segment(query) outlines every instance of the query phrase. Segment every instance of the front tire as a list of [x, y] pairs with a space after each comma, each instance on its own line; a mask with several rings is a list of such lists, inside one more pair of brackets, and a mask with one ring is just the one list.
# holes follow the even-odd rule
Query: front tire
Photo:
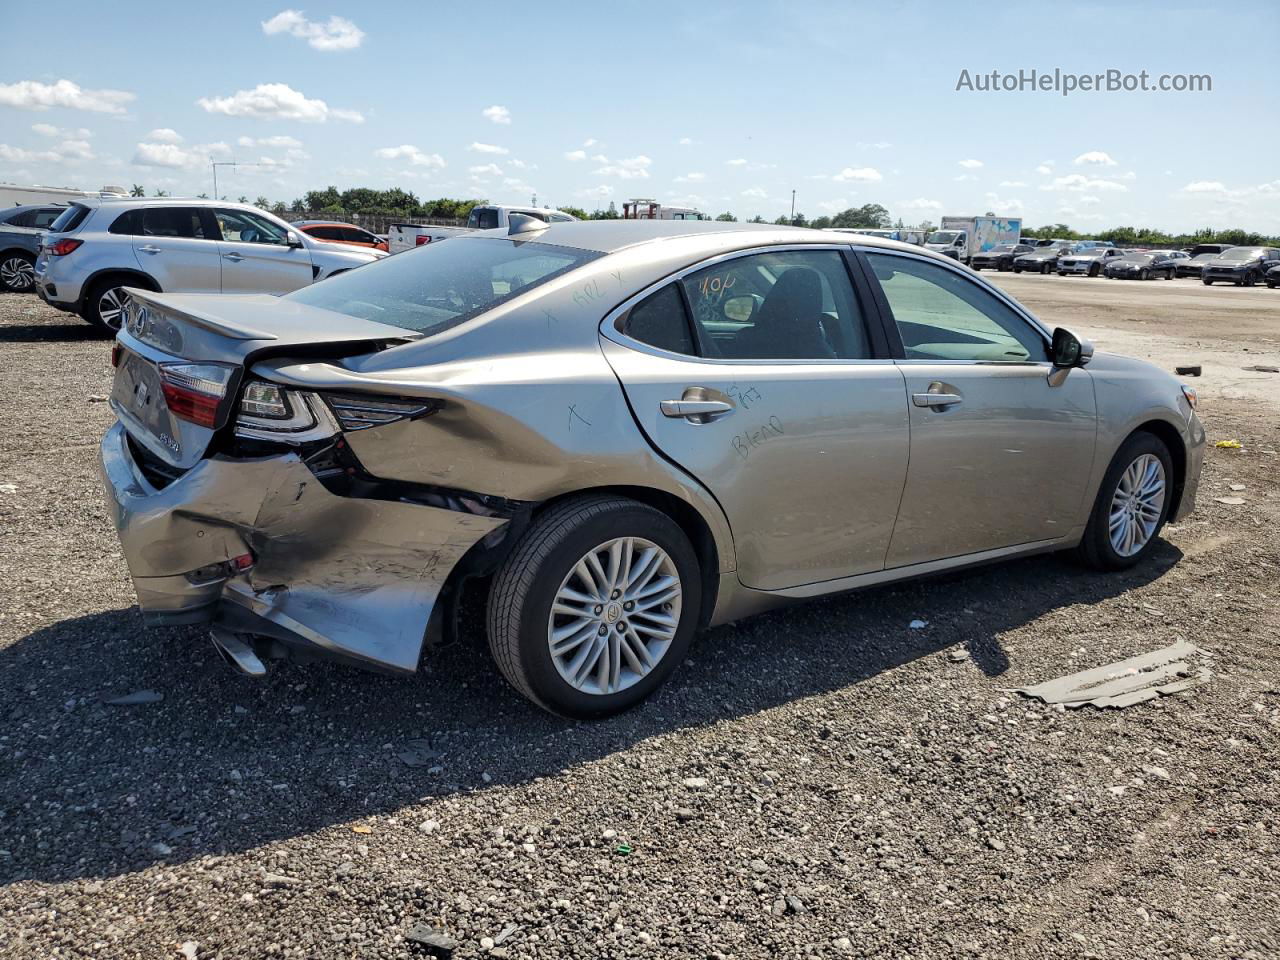
[[699, 619], [701, 598], [699, 563], [685, 534], [668, 516], [647, 505], [616, 496], [592, 495], [560, 503], [538, 517], [522, 535], [494, 579], [488, 606], [487, 626], [491, 654], [505, 679], [534, 703], [554, 713], [577, 718], [601, 717], [621, 712], [644, 700], [668, 678], [684, 657]]
[[0, 263], [0, 284], [6, 291], [16, 293], [23, 293], [31, 291], [34, 287], [34, 259], [28, 254], [19, 252], [6, 255]]
[[1173, 477], [1171, 456], [1164, 442], [1152, 434], [1140, 431], [1129, 437], [1116, 453], [1103, 480], [1078, 551], [1083, 562], [1099, 570], [1113, 571], [1133, 567], [1151, 552], [1170, 510]]

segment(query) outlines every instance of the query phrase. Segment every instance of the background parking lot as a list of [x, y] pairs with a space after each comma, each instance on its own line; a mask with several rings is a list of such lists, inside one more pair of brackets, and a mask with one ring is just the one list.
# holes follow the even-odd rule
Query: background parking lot
[[[704, 634], [673, 681], [631, 714], [584, 725], [545, 716], [504, 685], [484, 650], [459, 644], [434, 655], [424, 676], [402, 681], [331, 666], [284, 665], [258, 684], [228, 672], [203, 636], [184, 630], [143, 631], [96, 476], [96, 444], [109, 424], [109, 340], [29, 296], [0, 295], [0, 766], [0, 956], [85, 957], [206, 957], [413, 956], [420, 948], [404, 939], [417, 923], [441, 929], [458, 942], [453, 956], [570, 957], [960, 956], [1265, 958], [1280, 955], [1280, 603], [1280, 375], [1251, 368], [1280, 366], [1280, 291], [1000, 274], [995, 280], [1042, 318], [1164, 367], [1200, 363], [1201, 413], [1211, 440], [1197, 513], [1167, 530], [1153, 561], [1123, 574], [1099, 575], [1052, 556], [798, 606]], [[1213, 680], [1190, 693], [1117, 711], [1058, 711], [1009, 690], [1167, 645], [1181, 637], [1212, 654]], [[138, 691], [160, 695], [131, 706], [105, 702]]]

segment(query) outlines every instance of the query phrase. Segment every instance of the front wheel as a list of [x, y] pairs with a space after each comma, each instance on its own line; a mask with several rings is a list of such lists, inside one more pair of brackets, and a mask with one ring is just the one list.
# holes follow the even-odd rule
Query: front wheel
[[34, 286], [34, 260], [28, 253], [16, 252], [6, 256], [0, 263], [0, 285], [9, 292], [22, 293], [30, 291]]
[[[1044, 264], [1041, 268], [1041, 274], [1047, 274], [1050, 272], [1051, 268], [1049, 264]], [[1061, 276], [1062, 275], [1060, 270], [1059, 272]]]
[[1246, 274], [1243, 280], [1243, 285], [1247, 287], [1251, 287], [1255, 285], [1257, 278], [1256, 274], [1252, 272]]
[[1134, 566], [1150, 552], [1167, 517], [1171, 503], [1172, 477], [1172, 460], [1166, 444], [1153, 434], [1141, 432], [1130, 437], [1115, 455], [1104, 478], [1079, 548], [1080, 557], [1089, 565], [1102, 570], [1119, 570]]
[[1202, 278], [1202, 283], [1207, 286], [1213, 284], [1213, 280], [1205, 278], [1203, 280]]
[[490, 650], [504, 678], [535, 704], [561, 715], [582, 718], [607, 716], [636, 705], [662, 684], [684, 657], [699, 617], [701, 597], [698, 559], [683, 532], [668, 516], [649, 506], [623, 498], [603, 495], [578, 498], [555, 506], [537, 518], [523, 534], [495, 577], [489, 600], [487, 621]]
[[1139, 279], [1145, 281], [1150, 279], [1150, 274], [1148, 270], [1144, 268], [1140, 273]]
[[1088, 276], [1092, 278], [1096, 278], [1099, 274], [1099, 270], [1096, 266], [1089, 269]]

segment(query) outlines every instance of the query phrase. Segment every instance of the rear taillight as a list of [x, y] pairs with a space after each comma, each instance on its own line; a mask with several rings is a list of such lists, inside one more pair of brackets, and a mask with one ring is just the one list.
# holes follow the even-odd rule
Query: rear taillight
[[211, 429], [217, 426], [219, 408], [227, 393], [235, 368], [227, 365], [207, 363], [163, 363], [158, 365], [163, 394], [170, 412], [181, 419]]
[[431, 242], [432, 238], [427, 235], [417, 235], [415, 242], [415, 246], [419, 246], [427, 244]]
[[47, 248], [52, 256], [64, 256], [71, 253], [82, 245], [83, 241], [79, 239], [64, 238], [55, 242]]
[[116, 340], [112, 345], [110, 359], [112, 368], [118, 368], [122, 358], [123, 346]]

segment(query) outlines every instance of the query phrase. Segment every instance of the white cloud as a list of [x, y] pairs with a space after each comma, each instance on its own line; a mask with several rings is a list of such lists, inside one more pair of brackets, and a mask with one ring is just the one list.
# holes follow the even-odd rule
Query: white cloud
[[513, 168], [533, 170], [539, 169], [536, 164], [531, 164], [517, 158], [511, 158], [507, 161]]
[[680, 183], [691, 182], [698, 182], [706, 180], [706, 174], [701, 172], [690, 172], [690, 173], [676, 177], [674, 181]]
[[497, 105], [493, 105], [486, 108], [482, 111], [482, 115], [495, 124], [508, 125], [512, 122], [510, 112], [505, 106]]
[[859, 168], [852, 168], [846, 167], [831, 178], [838, 182], [876, 182], [883, 179], [882, 174], [874, 168], [867, 167]]
[[1216, 194], [1220, 194], [1224, 195], [1228, 192], [1226, 187], [1222, 182], [1216, 181], [1195, 181], [1188, 184], [1181, 188], [1183, 193]]
[[[819, 209], [830, 212], [838, 212], [849, 208], [850, 202], [844, 197], [817, 203]], [[825, 174], [821, 179], [826, 179]]]
[[[242, 146], [261, 146], [265, 147], [299, 149], [304, 145], [301, 141], [293, 137], [285, 135], [276, 135], [267, 137], [255, 138], [244, 136], [239, 138], [238, 143]], [[153, 134], [149, 139], [156, 139]]]
[[82, 139], [65, 139], [49, 150], [31, 150], [0, 143], [0, 160], [11, 163], [36, 163], [49, 165], [95, 159], [89, 141]]
[[732, 166], [745, 166], [748, 161], [744, 158], [737, 158], [726, 161], [726, 164]]
[[351, 21], [335, 15], [323, 22], [307, 20], [302, 11], [287, 9], [261, 24], [263, 32], [268, 35], [287, 33], [299, 39], [305, 39], [312, 48], [324, 52], [332, 52], [354, 49], [360, 46], [366, 34]]
[[323, 100], [309, 98], [283, 83], [264, 83], [250, 90], [241, 90], [228, 97], [202, 97], [195, 102], [207, 112], [235, 116], [247, 116], [268, 119], [287, 119], [322, 124], [331, 118], [363, 124], [364, 117], [356, 111], [332, 108]]
[[609, 161], [607, 156], [598, 152], [597, 154], [592, 155], [591, 159], [594, 162], [603, 164], [607, 164]]
[[1114, 192], [1127, 192], [1128, 188], [1123, 184], [1110, 180], [1089, 177], [1082, 174], [1072, 174], [1055, 178], [1051, 183], [1043, 185], [1039, 188], [1046, 191], [1097, 192], [1109, 191]]
[[206, 166], [216, 157], [228, 156], [231, 152], [229, 146], [222, 142], [198, 145], [187, 148], [171, 143], [138, 142], [132, 162], [136, 166], [158, 167], [176, 169], [194, 169]]
[[1116, 162], [1107, 153], [1100, 151], [1090, 151], [1081, 154], [1074, 159], [1073, 163], [1078, 166], [1115, 166]]
[[148, 133], [145, 139], [150, 142], [175, 144], [183, 142], [184, 138], [175, 130], [171, 128], [157, 128]]
[[595, 138], [588, 138], [582, 144], [583, 148], [589, 148], [595, 146], [600, 142]]
[[962, 174], [953, 178], [954, 182], [976, 181], [978, 178], [971, 174]]
[[497, 164], [489, 163], [490, 164], [472, 166], [468, 168], [468, 173], [474, 177], [493, 176], [502, 176], [502, 170]]
[[999, 182], [999, 187], [1012, 188], [1021, 188], [1026, 186], [1026, 183], [1021, 181], [1006, 181], [1008, 180]]
[[500, 146], [478, 142], [472, 142], [467, 150], [474, 152], [497, 155], [505, 155], [509, 153], [508, 149]]
[[1036, 167], [1035, 172], [1042, 175], [1051, 175], [1053, 171], [1052, 164], [1047, 162], [1041, 164]]
[[1086, 206], [1097, 205], [1102, 202], [1099, 197], [1088, 195], [1078, 197], [1078, 203]]
[[985, 193], [985, 198], [993, 209], [1004, 212], [1019, 213], [1023, 211], [1024, 207], [1023, 203], [1019, 200], [1015, 198], [1002, 198], [992, 192]]
[[564, 154], [564, 158], [572, 162], [580, 162], [585, 160], [587, 155], [584, 150], [577, 150], [569, 151]]
[[10, 84], [0, 84], [0, 105], [15, 107], [21, 109], [42, 111], [55, 107], [118, 115], [126, 113], [126, 105], [136, 99], [136, 95], [130, 92], [108, 89], [88, 90], [69, 80], [60, 79], [51, 85], [36, 81], [21, 81]]
[[34, 132], [44, 137], [81, 140], [89, 139], [92, 135], [87, 128], [61, 128], [45, 123], [35, 123], [31, 128]]
[[383, 159], [404, 159], [414, 166], [424, 166], [434, 168], [443, 168], [446, 164], [443, 158], [437, 153], [427, 154], [414, 145], [403, 144], [398, 146], [380, 148], [374, 151], [375, 155]]
[[879, 141], [870, 143], [858, 142], [856, 146], [860, 149], [865, 149], [869, 148], [874, 149], [886, 149], [892, 147], [891, 143], [884, 141]]
[[958, 161], [958, 165], [967, 169], [975, 169], [982, 168], [984, 165], [982, 161], [975, 159], [965, 159]]
[[597, 186], [582, 190], [577, 191], [576, 196], [585, 199], [599, 201], [610, 197], [614, 191], [613, 187], [606, 184], [602, 184]]
[[752, 187], [746, 189], [741, 192], [741, 196], [756, 199], [763, 199], [767, 198], [768, 194], [764, 188], [758, 187]]
[[616, 164], [602, 166], [594, 171], [595, 175], [616, 177], [623, 180], [636, 179], [647, 179], [650, 175], [648, 169], [652, 162], [650, 158], [644, 155], [619, 160]]
[[691, 145], [694, 141], [689, 137], [682, 137], [677, 141], [678, 145], [685, 146]]
[[940, 201], [919, 197], [901, 204], [902, 207], [909, 210], [940, 210], [943, 206]]

